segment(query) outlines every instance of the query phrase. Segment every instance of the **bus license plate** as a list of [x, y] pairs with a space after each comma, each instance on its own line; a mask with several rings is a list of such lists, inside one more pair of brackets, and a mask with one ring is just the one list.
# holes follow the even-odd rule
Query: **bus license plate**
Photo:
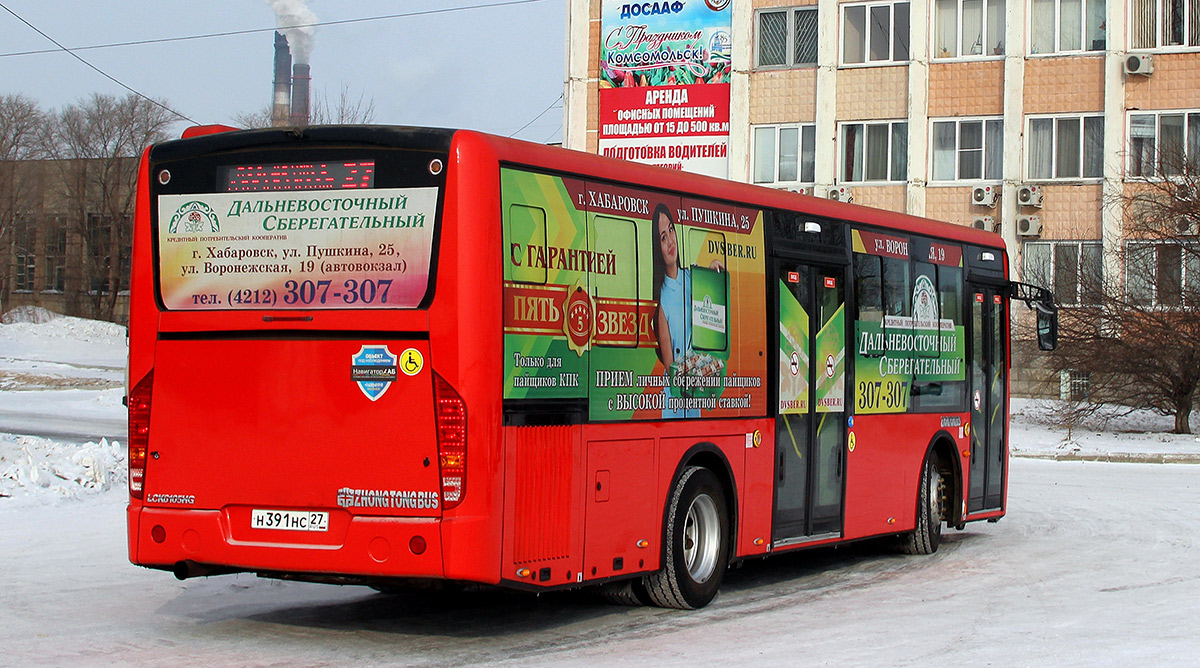
[[328, 531], [328, 513], [315, 511], [290, 511], [253, 509], [251, 517], [251, 528], [258, 529], [268, 529], [323, 532]]

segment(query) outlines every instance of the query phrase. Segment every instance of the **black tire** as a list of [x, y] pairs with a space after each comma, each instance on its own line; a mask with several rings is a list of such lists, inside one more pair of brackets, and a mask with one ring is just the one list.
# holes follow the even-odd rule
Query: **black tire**
[[715, 597], [728, 564], [730, 524], [725, 494], [716, 476], [709, 469], [691, 466], [684, 469], [670, 496], [664, 531], [664, 556], [660, 570], [646, 577], [644, 582], [647, 598], [656, 606], [681, 609], [694, 609], [704, 607]]
[[944, 490], [944, 482], [940, 474], [934, 458], [930, 456], [923, 466], [918, 496], [917, 523], [914, 531], [903, 536], [900, 549], [907, 554], [933, 554], [938, 550], [942, 531], [942, 506]]

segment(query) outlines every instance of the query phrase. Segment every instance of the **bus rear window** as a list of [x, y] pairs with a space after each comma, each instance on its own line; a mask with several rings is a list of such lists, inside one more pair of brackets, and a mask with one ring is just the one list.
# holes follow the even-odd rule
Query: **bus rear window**
[[[435, 187], [348, 189], [337, 186], [321, 190], [264, 187], [261, 191], [158, 195], [158, 276], [162, 303], [168, 310], [416, 308], [424, 299], [428, 288], [439, 189]], [[305, 178], [295, 169], [288, 178]], [[363, 179], [344, 170], [342, 177]]]

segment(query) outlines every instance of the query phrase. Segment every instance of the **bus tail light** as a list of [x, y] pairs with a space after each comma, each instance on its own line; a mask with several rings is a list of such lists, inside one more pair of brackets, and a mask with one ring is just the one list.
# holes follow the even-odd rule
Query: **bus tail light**
[[153, 377], [152, 370], [129, 392], [128, 403], [129, 412], [128, 421], [129, 434], [128, 450], [129, 491], [132, 498], [143, 499], [145, 472], [148, 448], [151, 396]]
[[441, 480], [442, 508], [447, 509], [456, 507], [461, 501], [465, 490], [467, 427], [465, 402], [452, 386], [439, 375], [434, 372], [435, 412]]

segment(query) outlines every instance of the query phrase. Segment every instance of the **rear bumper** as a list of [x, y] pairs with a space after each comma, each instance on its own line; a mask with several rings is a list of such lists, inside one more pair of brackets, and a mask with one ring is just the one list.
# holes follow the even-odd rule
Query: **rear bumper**
[[[230, 513], [225, 510], [192, 510], [134, 507], [128, 509], [128, 519], [131, 562], [145, 567], [172, 569], [177, 563], [186, 561], [235, 570], [389, 577], [444, 578], [441, 537], [441, 520], [434, 518], [408, 518], [352, 516], [323, 535], [289, 531], [266, 531], [250, 540], [241, 532], [231, 531]], [[415, 537], [424, 539], [424, 550], [418, 554], [419, 544]]]

